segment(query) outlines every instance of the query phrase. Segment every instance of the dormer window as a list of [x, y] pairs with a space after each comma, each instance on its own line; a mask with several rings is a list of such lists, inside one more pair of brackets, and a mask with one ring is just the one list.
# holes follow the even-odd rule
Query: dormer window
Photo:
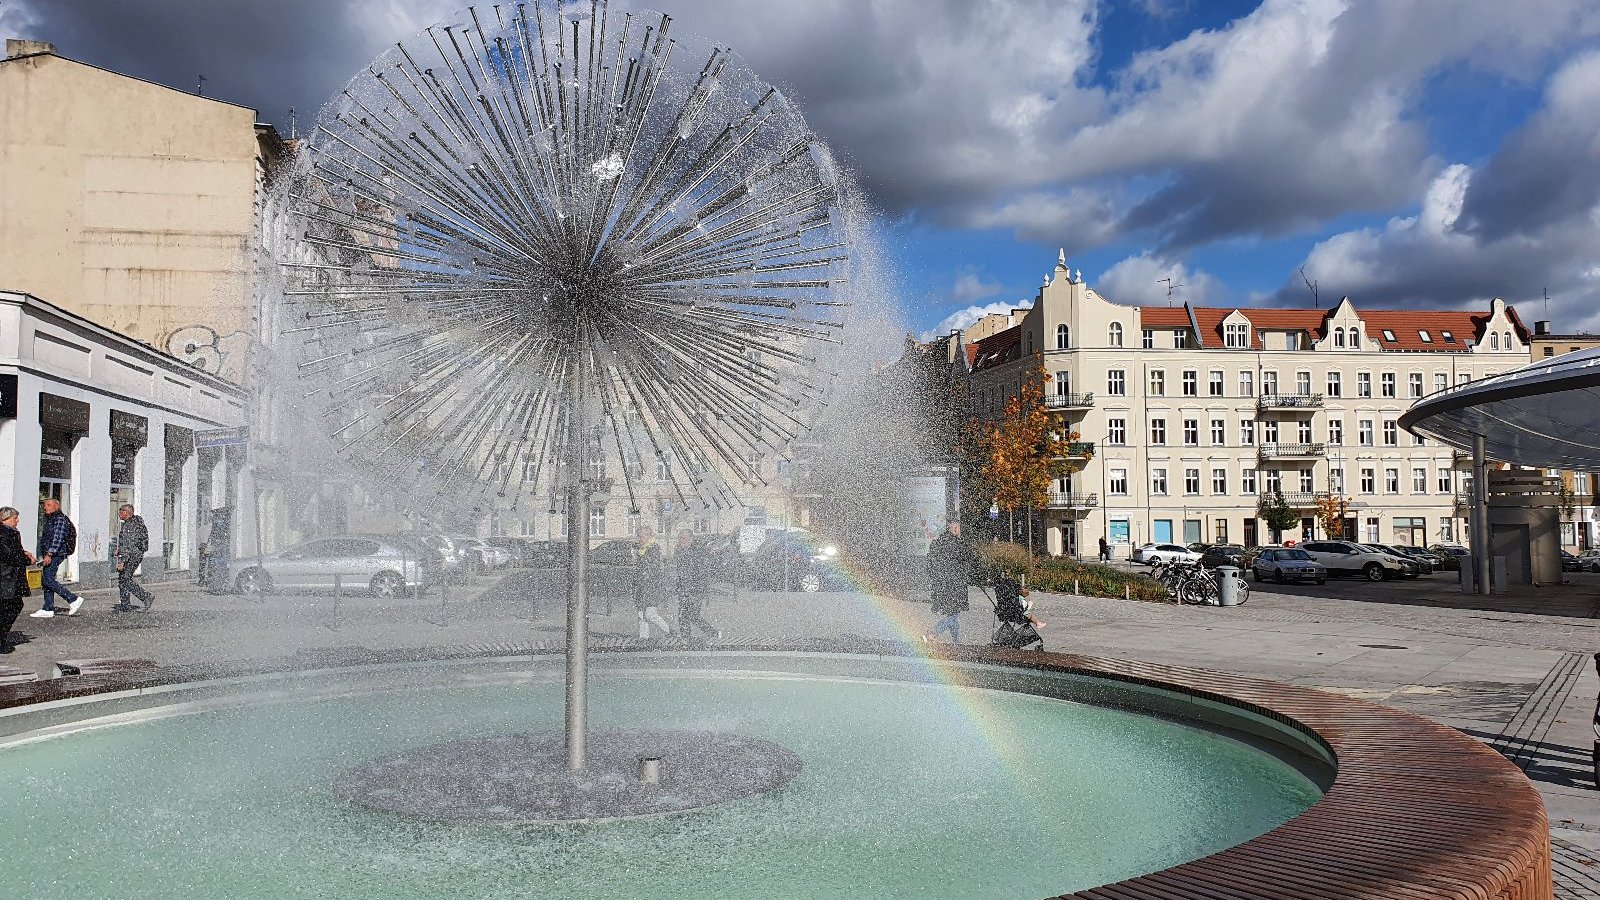
[[1504, 334], [1504, 343], [1505, 349], [1509, 350], [1514, 349], [1514, 346], [1512, 336], [1512, 332], [1506, 331]]
[[1297, 332], [1288, 332], [1285, 337], [1285, 349], [1288, 351], [1298, 351], [1300, 348], [1300, 334]]
[[1333, 346], [1336, 348], [1343, 348], [1346, 346], [1345, 331], [1343, 328], [1336, 328], [1333, 332]]
[[1225, 348], [1246, 349], [1250, 346], [1249, 325], [1241, 323], [1231, 323], [1225, 325]]
[[1179, 349], [1185, 349], [1188, 345], [1188, 332], [1185, 330], [1176, 330], [1173, 332], [1174, 348]]
[[1392, 343], [1397, 341], [1396, 337], [1393, 331], [1385, 328], [1382, 333], [1384, 340]]
[[1056, 331], [1056, 349], [1061, 350], [1070, 349], [1070, 331], [1068, 325], [1064, 324], [1058, 324]]
[[1425, 330], [1421, 330], [1418, 332], [1420, 340], [1424, 343], [1432, 343], [1432, 338], [1429, 332]]
[[1451, 331], [1446, 330], [1439, 332], [1444, 342], [1448, 344], [1452, 344], [1456, 343], [1455, 339]]
[[1119, 348], [1123, 346], [1123, 327], [1120, 323], [1112, 322], [1109, 327], [1109, 346]]
[[1490, 332], [1490, 343], [1491, 349], [1498, 350], [1500, 346], [1500, 340], [1499, 333]]

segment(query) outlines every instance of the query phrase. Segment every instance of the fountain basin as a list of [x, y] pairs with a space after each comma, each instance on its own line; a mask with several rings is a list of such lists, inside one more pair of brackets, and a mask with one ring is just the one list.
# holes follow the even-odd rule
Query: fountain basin
[[[727, 651], [708, 653], [603, 653], [595, 656], [595, 722], [710, 729], [772, 741], [797, 754], [804, 771], [776, 792], [649, 822], [530, 826], [420, 821], [341, 803], [337, 787], [347, 772], [386, 753], [559, 722], [560, 656], [547, 654], [386, 662], [354, 653], [341, 668], [251, 674], [196, 671], [138, 676], [135, 682], [65, 685], [95, 695], [49, 698], [49, 686], [26, 686], [37, 702], [1, 717], [0, 773], [21, 790], [0, 816], [0, 832], [17, 852], [12, 881], [38, 897], [98, 895], [115, 883], [118, 896], [557, 896], [1046, 896], [1127, 880], [1157, 888], [1193, 866], [1213, 873], [1231, 854], [1254, 853], [1283, 833], [1298, 834], [1353, 783], [1337, 741], [1259, 701], [1160, 677], [1160, 668], [1047, 654], [974, 654], [929, 661], [905, 655]], [[1290, 844], [1239, 873], [1241, 883], [1291, 875], [1303, 851]], [[1287, 695], [1339, 707], [1340, 698], [1282, 687]], [[49, 848], [68, 845], [75, 855], [68, 878]], [[1226, 686], [1247, 693], [1267, 683], [1232, 678]], [[1340, 837], [1323, 823], [1319, 838], [1336, 848]], [[1415, 717], [1355, 702], [1369, 721], [1374, 710]]]

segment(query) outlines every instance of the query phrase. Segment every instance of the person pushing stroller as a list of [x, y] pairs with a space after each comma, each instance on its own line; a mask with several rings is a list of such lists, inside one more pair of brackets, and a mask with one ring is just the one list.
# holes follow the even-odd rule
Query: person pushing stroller
[[1044, 649], [1042, 638], [1037, 630], [1045, 625], [1031, 614], [1031, 602], [1027, 599], [1028, 591], [1008, 573], [996, 572], [993, 581], [995, 612], [999, 622], [992, 640], [992, 646], [1013, 649]]

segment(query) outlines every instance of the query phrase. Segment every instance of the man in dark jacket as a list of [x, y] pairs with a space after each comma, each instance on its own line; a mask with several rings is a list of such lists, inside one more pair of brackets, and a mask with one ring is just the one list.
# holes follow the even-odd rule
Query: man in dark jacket
[[118, 516], [122, 523], [119, 529], [116, 545], [115, 558], [120, 602], [114, 611], [125, 612], [134, 610], [129, 601], [130, 594], [140, 600], [143, 611], [148, 611], [153, 605], [153, 597], [135, 581], [135, 574], [148, 550], [149, 543], [147, 527], [141, 517], [135, 514], [132, 504], [124, 504], [119, 507]]
[[695, 627], [699, 627], [708, 639], [720, 638], [720, 632], [704, 618], [702, 612], [710, 586], [711, 553], [706, 545], [698, 540], [692, 531], [685, 529], [679, 532], [677, 545], [673, 555], [674, 589], [677, 599], [677, 629], [685, 640], [693, 638]]
[[672, 634], [672, 628], [659, 614], [658, 599], [665, 589], [665, 563], [663, 555], [656, 541], [653, 529], [642, 527], [637, 532], [638, 541], [633, 578], [633, 595], [638, 612], [639, 638], [648, 639], [652, 636], [651, 627], [656, 626], [664, 636]]
[[76, 528], [62, 510], [58, 499], [48, 498], [42, 501], [43, 520], [39, 548], [39, 561], [43, 568], [42, 577], [43, 597], [42, 608], [29, 615], [36, 618], [50, 618], [56, 615], [55, 599], [58, 595], [67, 602], [66, 615], [76, 615], [83, 604], [82, 598], [74, 594], [57, 580], [57, 573], [64, 562], [76, 549]]
[[960, 644], [959, 614], [969, 608], [969, 587], [977, 560], [975, 548], [962, 537], [959, 523], [951, 522], [943, 533], [930, 544], [928, 561], [932, 608], [939, 618], [932, 632], [923, 639], [932, 642], [942, 633], [948, 633], [953, 644]]
[[18, 529], [19, 511], [12, 507], [0, 507], [0, 654], [13, 653], [14, 647], [9, 640], [10, 629], [21, 612], [24, 602], [22, 598], [29, 595], [26, 570], [34, 558], [24, 550]]

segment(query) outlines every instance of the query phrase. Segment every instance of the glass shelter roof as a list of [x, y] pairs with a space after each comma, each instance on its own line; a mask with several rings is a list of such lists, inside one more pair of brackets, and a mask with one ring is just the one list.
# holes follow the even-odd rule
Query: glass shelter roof
[[1576, 470], [1600, 470], [1600, 348], [1569, 353], [1508, 372], [1460, 385], [1419, 400], [1398, 420], [1401, 426], [1413, 432], [1470, 451], [1475, 435], [1484, 435], [1486, 456], [1492, 460], [1530, 467]]

